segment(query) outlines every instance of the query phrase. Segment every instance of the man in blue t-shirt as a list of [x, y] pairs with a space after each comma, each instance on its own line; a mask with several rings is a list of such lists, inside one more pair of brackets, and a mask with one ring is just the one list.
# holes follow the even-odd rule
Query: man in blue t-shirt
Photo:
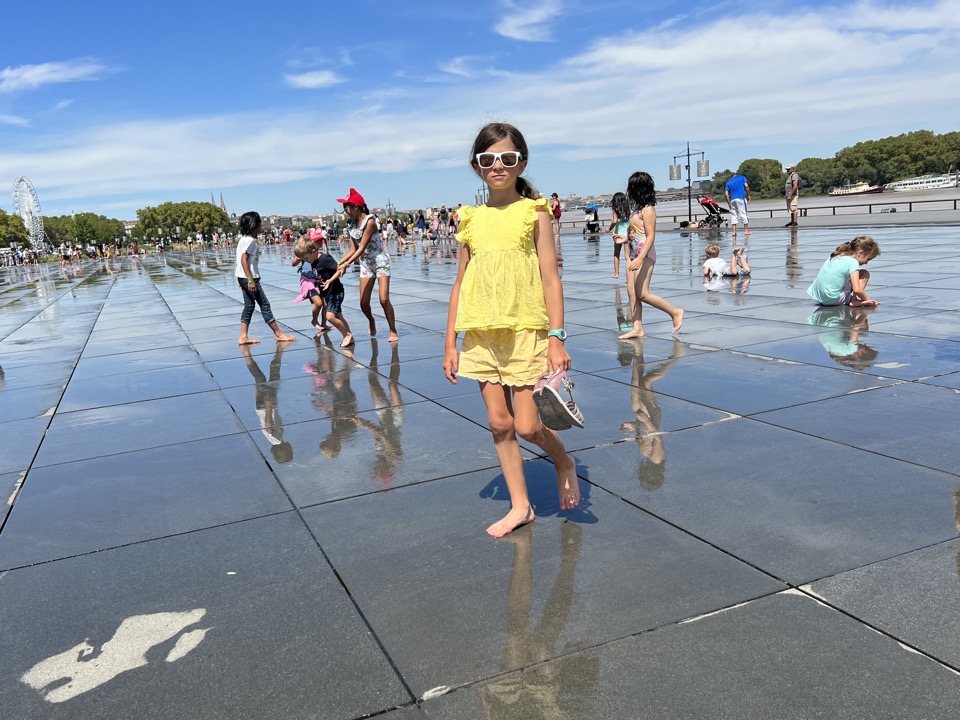
[[749, 233], [749, 220], [747, 210], [747, 204], [750, 200], [750, 188], [746, 177], [740, 174], [734, 174], [727, 182], [725, 186], [725, 195], [731, 214], [731, 220], [734, 238], [736, 237], [738, 220], [742, 220], [744, 227], [745, 235]]

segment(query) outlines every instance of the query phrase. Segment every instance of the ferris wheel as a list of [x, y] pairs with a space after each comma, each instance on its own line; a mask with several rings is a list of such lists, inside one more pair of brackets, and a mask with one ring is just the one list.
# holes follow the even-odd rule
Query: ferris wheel
[[29, 234], [29, 239], [34, 250], [42, 250], [45, 243], [45, 237], [42, 212], [37, 194], [30, 180], [24, 176], [20, 176], [14, 181], [13, 190], [14, 210], [21, 218], [25, 227]]

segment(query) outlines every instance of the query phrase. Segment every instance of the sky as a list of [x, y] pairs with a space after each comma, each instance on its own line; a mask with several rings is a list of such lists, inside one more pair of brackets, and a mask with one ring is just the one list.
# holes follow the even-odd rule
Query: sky
[[473, 139], [486, 121], [512, 122], [523, 132], [531, 152], [526, 174], [542, 193], [593, 195], [621, 190], [632, 171], [648, 170], [659, 188], [686, 184], [668, 181], [668, 168], [688, 144], [710, 162], [710, 175], [755, 156], [795, 163], [806, 157], [828, 157], [856, 142], [922, 129], [943, 133], [960, 129], [960, 0], [823, 1], [513, 0], [402, 0], [303, 1], [173, 0], [158, 2], [49, 0], [11, 3], [4, 10], [6, 32], [0, 45], [0, 209], [13, 212], [12, 187], [18, 175], [30, 178], [46, 216], [86, 211], [133, 221], [138, 209], [166, 202], [225, 200], [229, 211], [288, 215], [330, 213], [351, 186], [359, 189], [371, 207], [415, 208], [474, 203], [481, 184], [467, 162]]

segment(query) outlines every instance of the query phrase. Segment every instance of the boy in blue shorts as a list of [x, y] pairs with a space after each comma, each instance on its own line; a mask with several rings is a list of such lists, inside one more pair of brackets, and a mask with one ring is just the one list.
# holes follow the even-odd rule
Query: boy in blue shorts
[[[308, 238], [300, 238], [293, 249], [296, 256], [295, 264], [302, 262], [301, 273], [301, 292], [296, 301], [310, 299], [314, 306], [314, 326], [320, 310], [324, 309], [326, 320], [344, 335], [339, 347], [347, 347], [354, 344], [354, 339], [342, 312], [342, 307], [345, 291], [337, 273], [339, 266], [337, 260], [327, 253], [320, 253], [318, 246]], [[318, 330], [323, 331], [319, 326]]]

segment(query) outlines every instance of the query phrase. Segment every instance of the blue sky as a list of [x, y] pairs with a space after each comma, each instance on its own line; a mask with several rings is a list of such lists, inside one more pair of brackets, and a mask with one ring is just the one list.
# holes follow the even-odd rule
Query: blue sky
[[[960, 129], [960, 0], [832, 2], [670, 2], [663, 0], [392, 1], [354, 0], [348, 3], [167, 0], [147, 3], [51, 0], [13, 3], [4, 10], [4, 41], [0, 46], [0, 189], [24, 174], [32, 180], [46, 215], [87, 211], [133, 220], [137, 209], [167, 201], [206, 200], [222, 192], [230, 210], [285, 214], [329, 212], [352, 185], [372, 204], [409, 208], [473, 202], [480, 183], [465, 162], [473, 138], [484, 121], [501, 120], [517, 124], [531, 147], [528, 175], [543, 193], [613, 193], [638, 168], [652, 172], [659, 187], [668, 187], [668, 167], [687, 142], [704, 151], [713, 171], [736, 167], [746, 157], [771, 157], [786, 161], [829, 156], [853, 142], [924, 128], [940, 133]], [[0, 208], [12, 211], [10, 191], [0, 191]]]

